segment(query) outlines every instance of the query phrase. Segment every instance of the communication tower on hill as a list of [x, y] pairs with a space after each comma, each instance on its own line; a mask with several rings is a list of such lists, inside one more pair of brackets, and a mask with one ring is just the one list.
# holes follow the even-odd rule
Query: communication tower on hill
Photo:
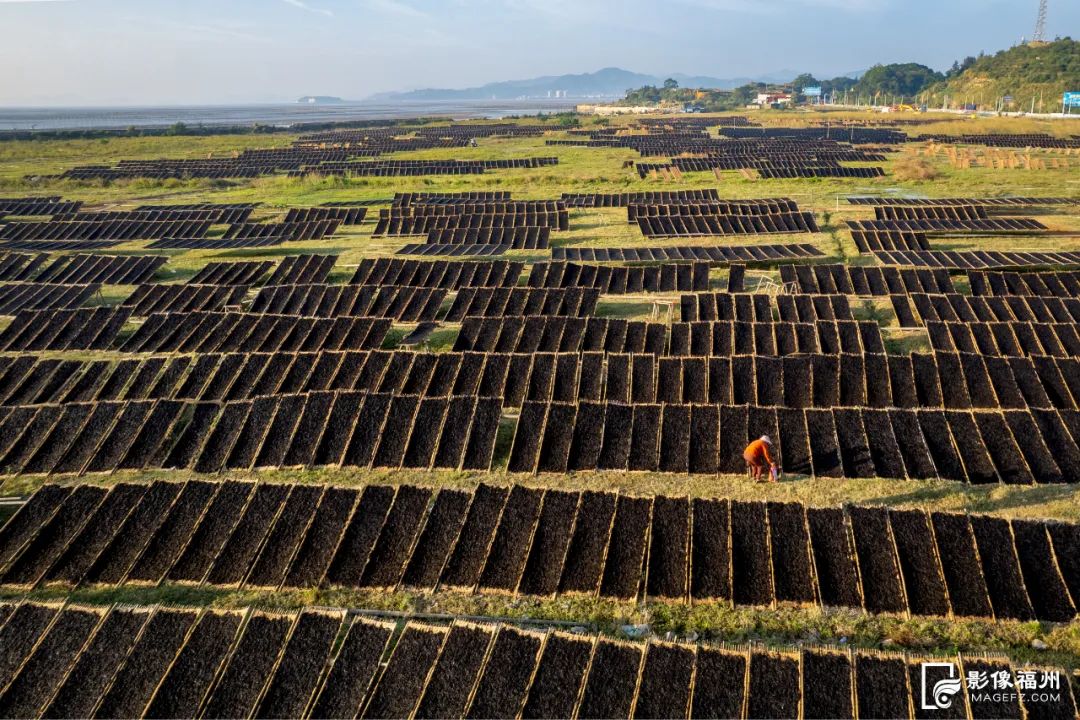
[[1048, 0], [1040, 0], [1039, 9], [1034, 33], [1032, 43], [1040, 43], [1045, 42], [1045, 35], [1048, 6]]

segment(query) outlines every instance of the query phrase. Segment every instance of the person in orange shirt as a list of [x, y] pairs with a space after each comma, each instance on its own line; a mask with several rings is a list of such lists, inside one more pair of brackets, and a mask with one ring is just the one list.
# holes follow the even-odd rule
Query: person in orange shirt
[[749, 468], [752, 472], [755, 482], [763, 482], [762, 476], [765, 474], [766, 466], [769, 470], [769, 482], [777, 483], [778, 466], [772, 453], [772, 441], [766, 434], [760, 438], [750, 443], [744, 451], [743, 456]]

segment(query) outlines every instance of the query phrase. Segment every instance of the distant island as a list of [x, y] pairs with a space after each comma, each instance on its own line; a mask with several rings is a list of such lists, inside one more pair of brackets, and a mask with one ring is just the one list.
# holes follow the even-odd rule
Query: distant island
[[456, 89], [421, 89], [404, 92], [380, 93], [366, 98], [367, 102], [493, 100], [578, 99], [608, 99], [623, 98], [628, 89], [651, 85], [660, 85], [668, 78], [673, 78], [685, 87], [712, 88], [720, 90], [728, 90], [752, 82], [787, 82], [799, 73], [792, 71], [784, 71], [753, 78], [722, 78], [686, 75], [681, 73], [659, 76], [637, 73], [618, 68], [610, 67], [591, 73], [546, 76], [523, 80], [496, 82], [477, 87]]
[[304, 96], [297, 100], [297, 104], [342, 104], [345, 102], [342, 98], [331, 96]]

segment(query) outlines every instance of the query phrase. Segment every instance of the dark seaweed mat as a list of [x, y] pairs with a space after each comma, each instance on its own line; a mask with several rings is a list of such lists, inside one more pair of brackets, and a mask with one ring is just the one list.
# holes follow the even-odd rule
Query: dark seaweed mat
[[71, 540], [82, 528], [98, 507], [107, 493], [105, 489], [89, 486], [80, 486], [66, 498], [54, 516], [45, 524], [14, 560], [2, 577], [2, 583], [16, 585], [33, 585], [66, 548]]
[[542, 490], [516, 486], [511, 491], [506, 503], [483, 570], [479, 579], [479, 586], [511, 591], [515, 590], [527, 559], [527, 554], [539, 515], [544, 494]]
[[400, 579], [415, 537], [419, 531], [432, 494], [430, 489], [402, 485], [398, 490], [397, 495], [383, 525], [382, 531], [372, 550], [360, 581], [360, 585], [372, 587], [394, 587]]
[[751, 653], [747, 705], [747, 718], [788, 718], [797, 717], [800, 703], [799, 664], [797, 659], [762, 653]]
[[756, 401], [758, 405], [767, 406], [782, 405], [784, 400], [783, 363], [781, 359], [763, 356], [755, 357], [757, 396]]
[[502, 511], [509, 494], [507, 489], [482, 485], [474, 492], [474, 498], [456, 544], [440, 578], [440, 586], [472, 587], [478, 580], [481, 572]]
[[341, 615], [316, 612], [304, 612], [300, 617], [284, 649], [282, 657], [255, 714], [255, 718], [293, 718], [302, 716], [312, 695], [342, 623]]
[[34, 493], [23, 507], [0, 528], [0, 563], [10, 560], [26, 541], [30, 539], [71, 493], [71, 488], [61, 487], [57, 485], [43, 485], [41, 489]]
[[783, 366], [784, 405], [793, 408], [801, 408], [810, 407], [812, 400], [813, 386], [811, 377], [811, 362], [809, 357], [785, 357], [782, 360]]
[[191, 611], [159, 610], [150, 620], [122, 668], [116, 676], [110, 689], [102, 699], [94, 715], [103, 718], [141, 717], [159, 681], [181, 648], [191, 627], [196, 622], [197, 612]]
[[663, 472], [687, 473], [689, 469], [691, 406], [668, 406], [663, 407], [661, 427], [659, 470]]
[[944, 407], [952, 409], [962, 409], [971, 407], [971, 400], [967, 390], [961, 363], [957, 354], [938, 352], [936, 356]]
[[1012, 520], [1012, 525], [1016, 548], [1025, 584], [1036, 615], [1040, 619], [1066, 623], [1076, 617], [1076, 609], [1056, 563], [1048, 532], [1044, 523], [1026, 520]]
[[1063, 578], [1074, 600], [1080, 596], [1080, 525], [1061, 523], [1049, 523], [1047, 526]]
[[549, 489], [546, 493], [531, 547], [519, 586], [519, 592], [536, 595], [549, 595], [557, 592], [567, 550], [572, 537], [571, 533], [576, 519], [579, 494]]
[[572, 439], [568, 450], [567, 467], [572, 470], [594, 469], [598, 466], [604, 435], [605, 404], [596, 402], [583, 402], [577, 406]]
[[78, 609], [63, 610], [43, 639], [0, 697], [0, 707], [6, 717], [37, 717], [42, 705], [48, 701], [57, 687], [64, 679], [68, 670], [74, 663], [85, 642], [89, 639], [102, 617], [99, 613]]
[[28, 474], [49, 473], [71, 445], [89, 417], [93, 406], [89, 405], [68, 405], [53, 428], [43, 442], [18, 472]]
[[888, 355], [887, 360], [892, 392], [893, 406], [905, 408], [917, 407], [918, 403], [918, 391], [916, 387], [913, 364], [910, 355], [898, 356]]
[[918, 410], [917, 415], [918, 421], [937, 473], [942, 478], [962, 481], [966, 479], [964, 467], [953, 441], [950, 427], [944, 412], [931, 410]]
[[485, 660], [487, 649], [492, 637], [492, 631], [481, 627], [465, 625], [455, 625], [450, 628], [445, 642], [415, 714], [416, 718], [441, 718], [460, 717], [464, 714], [467, 701]]
[[688, 467], [690, 473], [711, 474], [717, 472], [719, 465], [719, 424], [720, 416], [718, 407], [711, 405], [695, 405], [691, 407], [690, 432], [690, 445]]
[[215, 483], [192, 481], [186, 485], [174, 504], [168, 516], [151, 538], [142, 554], [128, 574], [128, 580], [158, 581], [171, 568], [180, 552], [184, 549], [198, 522], [221, 486]]
[[696, 666], [696, 676], [693, 693], [691, 718], [714, 718], [723, 720], [742, 717], [748, 664], [746, 656], [708, 647], [701, 647], [698, 652]]
[[242, 617], [239, 613], [223, 613], [207, 612], [201, 617], [174, 663], [162, 680], [146, 712], [146, 718], [172, 718], [195, 717], [201, 701], [207, 692], [230, 648], [237, 633]]
[[307, 401], [307, 397], [302, 395], [295, 395], [281, 398], [278, 408], [254, 463], [256, 467], [277, 467], [281, 465], [290, 447], [289, 443], [295, 430]]
[[867, 718], [887, 720], [899, 717], [910, 717], [910, 694], [907, 690], [907, 669], [903, 660], [898, 658], [883, 658], [866, 655], [858, 655], [856, 659], [856, 680], [858, 711], [859, 718]]
[[497, 398], [480, 398], [477, 402], [474, 415], [469, 428], [469, 435], [462, 463], [463, 470], [490, 470], [493, 458], [497, 434], [501, 417], [501, 404]]
[[0, 683], [6, 685], [12, 679], [25, 658], [30, 652], [37, 641], [46, 630], [58, 612], [55, 607], [27, 603], [21, 605], [12, 612], [6, 624], [0, 627]]
[[318, 585], [332, 560], [338, 543], [360, 495], [360, 491], [351, 489], [330, 487], [326, 490], [315, 516], [293, 560], [284, 582], [288, 587], [312, 587]]
[[522, 406], [515, 433], [507, 468], [509, 472], [531, 473], [536, 472], [544, 428], [544, 424], [548, 409], [548, 402], [526, 402]]
[[1008, 520], [983, 516], [972, 516], [970, 520], [995, 616], [1025, 620], [1034, 619], [1034, 613], [1025, 588], [1014, 546]]
[[99, 556], [85, 576], [86, 581], [106, 583], [118, 583], [125, 577], [129, 568], [139, 555], [152, 533], [164, 519], [183, 487], [180, 483], [156, 482], [147, 490], [138, 506], [131, 512], [108, 546]]
[[470, 718], [513, 718], [517, 716], [525, 699], [541, 645], [541, 638], [534, 634], [528, 634], [503, 626], [494, 640], [488, 661], [478, 682], [474, 696], [466, 715]]
[[238, 643], [202, 712], [202, 716], [208, 718], [230, 718], [249, 717], [274, 667], [293, 621], [289, 616], [268, 616], [256, 614], [249, 619]]
[[860, 584], [849, 533], [849, 522], [842, 509], [807, 508], [807, 517], [822, 603], [827, 606], [838, 607], [861, 607]]
[[850, 514], [864, 592], [866, 608], [873, 612], [902, 612], [907, 609], [902, 588], [900, 574], [895, 558], [894, 543], [889, 533], [888, 514], [884, 508], [864, 508], [852, 507]]
[[976, 552], [973, 534], [967, 516], [943, 513], [931, 513], [931, 520], [953, 611], [957, 616], [982, 617], [990, 616], [992, 611], [984, 577]]
[[547, 639], [521, 716], [527, 718], [563, 718], [572, 716], [593, 649], [593, 640], [571, 637], [554, 633]]
[[88, 646], [82, 653], [52, 700], [42, 713], [43, 718], [57, 718], [87, 717], [135, 642], [141, 629], [149, 617], [147, 612], [123, 609], [117, 609], [109, 614]]
[[476, 402], [473, 398], [457, 397], [450, 400], [443, 425], [442, 431], [432, 463], [433, 467], [452, 469], [456, 469], [461, 465], [464, 455], [469, 426], [472, 421], [476, 406]]
[[402, 465], [405, 467], [426, 468], [431, 465], [438, 442], [443, 429], [443, 425], [449, 404], [448, 400], [444, 398], [425, 398], [420, 403], [411, 435], [403, 457]]
[[814, 475], [820, 477], [842, 477], [844, 472], [839, 448], [837, 442], [834, 421], [832, 412], [827, 410], [806, 410], [806, 421], [812, 455], [812, 459]]
[[[309, 395], [299, 419], [291, 436], [291, 440], [285, 440], [289, 445], [281, 462], [281, 466], [305, 466], [311, 462], [331, 411], [334, 395], [329, 392], [316, 392]], [[270, 437], [264, 442], [273, 443]]]
[[102, 502], [82, 530], [71, 542], [45, 575], [45, 581], [59, 580], [72, 583], [78, 582], [99, 554], [111, 540], [125, 518], [142, 498], [146, 486], [121, 483], [116, 486]]
[[986, 483], [995, 483], [999, 480], [997, 473], [984, 445], [983, 440], [975, 423], [970, 413], [954, 412], [947, 412], [945, 416], [957, 446], [962, 449], [962, 456], [967, 476], [969, 482], [981, 484]]
[[836, 406], [840, 403], [839, 382], [839, 357], [834, 355], [818, 355], [810, 356], [813, 392], [812, 397], [813, 406], [825, 408]]
[[274, 521], [281, 505], [285, 502], [291, 488], [287, 486], [260, 485], [256, 490], [245, 511], [235, 527], [228, 541], [223, 547], [207, 577], [207, 582], [214, 584], [230, 584], [242, 582], [250, 569], [251, 565]]
[[578, 712], [578, 718], [629, 718], [643, 650], [638, 646], [601, 640], [597, 644]]
[[99, 403], [94, 406], [93, 411], [80, 433], [73, 441], [67, 451], [56, 463], [51, 470], [55, 473], [72, 473], [79, 472], [90, 461], [102, 440], [107, 435], [124, 408], [124, 403]]
[[408, 440], [413, 428], [413, 423], [419, 404], [419, 398], [412, 396], [395, 396], [391, 402], [389, 411], [381, 433], [380, 441], [377, 446], [372, 461], [373, 467], [388, 467], [392, 468], [401, 466]]
[[[171, 451], [160, 464], [161, 468], [190, 468], [199, 457], [205, 444], [209, 447], [209, 440], [214, 424], [222, 413], [222, 405], [211, 402], [195, 404], [189, 420], [186, 425], [181, 421], [170, 434], [170, 440], [160, 445], [163, 452], [172, 441]], [[157, 466], [158, 453], [153, 456], [146, 461], [147, 466]], [[152, 414], [143, 430], [144, 434], [151, 428], [154, 418]], [[229, 424], [234, 423], [238, 417], [235, 409], [230, 414]], [[121, 467], [129, 467], [127, 457]], [[222, 437], [216, 434], [215, 440]]]
[[1065, 480], [1052, 452], [1043, 439], [1039, 428], [1030, 412], [1026, 411], [1007, 411], [1003, 413], [1006, 422], [1018, 443], [1019, 448], [1032, 473], [1034, 480], [1039, 483], [1059, 483]]
[[615, 495], [609, 493], [585, 492], [582, 496], [576, 525], [566, 558], [559, 586], [560, 592], [581, 592], [591, 594], [597, 590], [602, 576], [604, 558], [608, 544], [612, 518], [616, 507]]
[[[1025, 696], [1023, 701], [1028, 720], [1071, 720], [1077, 717], [1077, 710], [1074, 697], [1069, 686], [1068, 672], [1061, 672], [1061, 700], [1055, 701], [1041, 697], [1036, 692], [1034, 697]], [[1075, 674], [1073, 678], [1075, 683]]]
[[168, 573], [168, 578], [173, 581], [180, 580], [196, 581], [201, 580], [211, 566], [220, 549], [228, 539], [253, 489], [254, 484], [228, 481], [223, 484], [207, 510], [203, 518], [192, 534], [188, 545]]
[[862, 413], [864, 426], [876, 472], [879, 477], [892, 478], [906, 478], [906, 471], [898, 444], [893, 433], [891, 422], [887, 411], [866, 409]]
[[694, 499], [692, 503], [693, 525], [692, 550], [691, 597], [703, 599], [718, 598], [731, 599], [731, 561], [729, 503], [725, 500]]
[[769, 522], [776, 600], [810, 603], [816, 601], [815, 584], [813, 578], [808, 535], [805, 520], [803, 506], [797, 503], [769, 503], [767, 507]]
[[867, 405], [867, 394], [864, 359], [862, 355], [843, 354], [839, 359], [840, 378], [839, 383], [840, 405], [851, 407], [859, 407]]
[[402, 580], [404, 585], [416, 587], [433, 588], [452, 549], [462, 526], [471, 500], [471, 493], [461, 491], [444, 489], [439, 492], [407, 565]]
[[570, 404], [558, 403], [548, 407], [548, 420], [544, 429], [543, 440], [540, 446], [538, 470], [543, 473], [565, 473], [570, 457], [570, 448], [575, 430], [575, 422], [579, 406]]
[[689, 707], [691, 678], [696, 658], [691, 647], [653, 643], [647, 647], [640, 685], [634, 711], [634, 718], [686, 718]]
[[603, 437], [603, 442], [597, 464], [598, 469], [626, 469], [631, 448], [631, 432], [633, 424], [633, 406], [609, 403], [606, 408]]
[[343, 466], [360, 467], [366, 467], [371, 464], [381, 432], [391, 405], [391, 396], [386, 394], [367, 395], [356, 421], [355, 426], [344, 455], [342, 462]]
[[648, 405], [638, 404], [633, 406], [633, 417], [630, 447], [627, 464], [629, 470], [648, 470], [652, 471], [657, 469], [660, 423], [662, 406], [658, 405]]
[[334, 555], [326, 574], [326, 580], [329, 584], [355, 586], [358, 584], [372, 548], [375, 544], [395, 495], [395, 488], [384, 486], [369, 486], [363, 489], [361, 497]]
[[994, 391], [985, 365], [982, 360], [981, 356], [968, 353], [961, 353], [959, 357], [973, 407], [984, 408], [998, 408], [998, 400]]
[[251, 586], [276, 587], [283, 581], [293, 555], [318, 507], [324, 490], [321, 486], [297, 486], [291, 492], [264, 543], [258, 557], [254, 562], [246, 582]]
[[781, 468], [784, 472], [799, 475], [812, 475], [812, 457], [804, 411], [797, 408], [777, 408], [776, 415], [779, 434]]
[[342, 461], [363, 403], [364, 393], [357, 391], [339, 393], [335, 398], [327, 419], [327, 423], [312, 460], [313, 465], [339, 465]]
[[857, 409], [837, 409], [832, 412], [840, 451], [843, 462], [844, 476], [851, 478], [860, 478], [873, 477], [875, 473], [874, 464], [862, 418], [862, 412]]
[[732, 556], [732, 570], [734, 599], [737, 604], [756, 605], [768, 605], [773, 601], [774, 595], [771, 560], [768, 544], [767, 513], [764, 503], [746, 502], [731, 502]]
[[907, 593], [910, 612], [923, 615], [947, 615], [950, 609], [945, 582], [937, 557], [928, 517], [922, 510], [890, 510], [889, 517]]
[[911, 357], [918, 404], [923, 407], [938, 407], [943, 405], [941, 387], [936, 363], [933, 355], [913, 353]]
[[888, 410], [890, 421], [908, 476], [919, 479], [935, 477], [937, 473], [924, 439], [922, 430], [919, 424], [919, 419], [915, 412], [906, 410]]
[[686, 498], [656, 497], [654, 501], [649, 556], [648, 587], [647, 591], [650, 596], [668, 598], [683, 598], [687, 595], [689, 547], [689, 504]]
[[807, 651], [802, 658], [803, 716], [807, 720], [826, 720], [844, 718], [854, 718], [852, 675], [852, 668], [849, 656], [833, 652], [821, 651]]
[[650, 524], [650, 513], [653, 503], [651, 499], [620, 496], [618, 500], [610, 542], [600, 589], [601, 595], [628, 599], [636, 598], [641, 581], [647, 536]]
[[995, 413], [975, 413], [974, 417], [981, 436], [1002, 481], [1008, 484], [1033, 484], [1035, 481], [1002, 415]]
[[312, 706], [311, 718], [340, 718], [356, 716], [367, 691], [379, 668], [379, 663], [392, 634], [392, 628], [384, 625], [357, 619], [351, 626], [321, 689]]
[[739, 407], [721, 406], [720, 411], [719, 454], [719, 467], [721, 472], [738, 474], [745, 470], [745, 462], [742, 455], [748, 441], [748, 413], [746, 407]]

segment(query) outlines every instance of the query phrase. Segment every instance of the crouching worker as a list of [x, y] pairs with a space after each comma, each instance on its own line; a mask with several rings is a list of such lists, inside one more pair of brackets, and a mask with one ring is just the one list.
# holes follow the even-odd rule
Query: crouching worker
[[778, 482], [779, 468], [774, 458], [772, 440], [766, 435], [748, 444], [743, 454], [745, 460], [755, 482], [761, 482], [765, 481], [763, 477], [768, 467], [768, 482]]

